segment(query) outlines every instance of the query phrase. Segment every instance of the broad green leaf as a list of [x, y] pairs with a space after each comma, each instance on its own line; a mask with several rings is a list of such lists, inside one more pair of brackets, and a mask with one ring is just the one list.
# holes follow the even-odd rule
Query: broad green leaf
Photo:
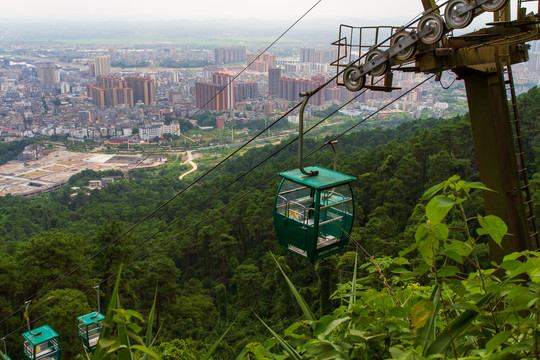
[[463, 264], [463, 257], [454, 251], [452, 250], [446, 250], [442, 251], [442, 253], [443, 255], [455, 261], [460, 264]]
[[444, 265], [440, 270], [438, 274], [441, 278], [451, 277], [455, 277], [456, 275], [460, 273], [460, 271], [456, 266], [448, 265]]
[[479, 216], [478, 221], [481, 227], [477, 229], [478, 235], [490, 235], [494, 242], [501, 246], [502, 239], [506, 235], [508, 230], [507, 226], [502, 219], [496, 216], [492, 215], [488, 215], [484, 217]]
[[445, 196], [436, 196], [427, 204], [426, 209], [426, 215], [433, 224], [437, 224], [441, 222], [452, 208], [456, 201], [450, 199]]
[[440, 246], [440, 242], [445, 240], [448, 236], [449, 230], [446, 224], [440, 223], [434, 225], [429, 222], [421, 224], [418, 228], [415, 235], [416, 242], [418, 243], [418, 250], [426, 264], [433, 267], [436, 253]]
[[411, 323], [410, 328], [414, 330], [415, 329], [421, 328], [425, 326], [428, 320], [434, 311], [435, 307], [432, 301], [426, 300], [427, 301], [422, 301], [415, 304], [412, 309], [411, 314]]
[[510, 332], [508, 332], [504, 331], [506, 332], [501, 332], [497, 334], [493, 337], [487, 342], [485, 347], [487, 351], [491, 352], [497, 350], [497, 348], [507, 340], [513, 334]]
[[453, 251], [461, 256], [468, 256], [472, 253], [473, 249], [468, 243], [462, 241], [456, 240], [451, 240], [446, 243], [445, 242], [444, 248]]
[[434, 185], [425, 192], [422, 197], [421, 200], [424, 201], [431, 198], [432, 197], [446, 186], [445, 182], [442, 182], [442, 183]]
[[351, 319], [350, 317], [346, 317], [334, 320], [333, 321], [331, 315], [327, 315], [322, 318], [318, 321], [314, 323], [315, 328], [314, 329], [314, 335], [322, 340], [327, 336], [337, 327], [341, 324]]
[[489, 191], [494, 191], [484, 185], [483, 183], [479, 182], [465, 182], [465, 184], [461, 184], [462, 188], [471, 189], [479, 189]]
[[315, 321], [316, 319], [315, 315], [314, 315], [309, 306], [297, 290], [294, 285], [286, 275], [279, 263], [272, 253], [270, 253], [273, 259], [286, 281], [293, 295], [296, 299], [304, 314], [307, 320]]

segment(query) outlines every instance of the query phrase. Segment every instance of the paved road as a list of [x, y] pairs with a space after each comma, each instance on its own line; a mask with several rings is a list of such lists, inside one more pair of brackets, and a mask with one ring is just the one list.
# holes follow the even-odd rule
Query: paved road
[[187, 175], [197, 170], [198, 168], [197, 164], [194, 162], [193, 161], [192, 150], [189, 150], [186, 152], [188, 157], [187, 160], [182, 163], [182, 164], [189, 163], [192, 167], [192, 169], [179, 176], [179, 178], [180, 180], [184, 178]]

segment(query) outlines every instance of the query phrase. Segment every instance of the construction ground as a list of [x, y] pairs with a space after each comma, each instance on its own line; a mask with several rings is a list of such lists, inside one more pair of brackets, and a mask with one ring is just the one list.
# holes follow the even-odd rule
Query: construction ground
[[9, 194], [14, 195], [31, 196], [43, 192], [48, 192], [59, 188], [67, 183], [70, 177], [84, 170], [89, 169], [96, 171], [113, 170], [122, 170], [125, 174], [134, 169], [159, 167], [166, 164], [167, 158], [163, 156], [123, 155], [87, 153], [72, 152], [64, 150], [53, 150], [39, 160], [25, 162], [17, 161], [12, 161], [0, 166], [0, 197]]

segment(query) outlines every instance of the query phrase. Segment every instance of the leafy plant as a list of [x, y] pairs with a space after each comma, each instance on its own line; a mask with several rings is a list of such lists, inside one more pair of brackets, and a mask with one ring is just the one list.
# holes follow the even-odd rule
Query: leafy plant
[[[131, 360], [135, 359], [148, 360], [150, 357], [157, 360], [160, 360], [160, 356], [151, 349], [155, 340], [152, 336], [152, 329], [154, 321], [155, 306], [157, 293], [157, 288], [147, 326], [146, 336], [144, 341], [138, 334], [143, 328], [133, 320], [144, 321], [142, 315], [135, 311], [122, 309], [118, 293], [120, 282], [121, 270], [120, 268], [117, 278], [111, 297], [105, 319], [101, 321], [103, 326], [97, 346], [93, 353], [86, 356], [90, 360], [103, 360], [116, 358], [119, 360]], [[135, 341], [137, 344], [131, 346], [131, 340]]]
[[[463, 203], [469, 199], [471, 191], [479, 189], [489, 191], [483, 184], [467, 182], [454, 175], [449, 179], [429, 189], [422, 198], [428, 202], [425, 208], [425, 217], [416, 229], [414, 244], [400, 255], [415, 251], [418, 255], [415, 267], [404, 257], [372, 258], [365, 252], [366, 262], [358, 267], [355, 262], [353, 281], [339, 286], [331, 298], [342, 299], [345, 304], [330, 314], [314, 319], [304, 312], [305, 320], [294, 323], [280, 335], [269, 329], [284, 351], [280, 354], [271, 352], [272, 346], [251, 343], [248, 348], [265, 350], [257, 352], [245, 348], [238, 359], [294, 359], [298, 358], [321, 359], [507, 359], [540, 358], [538, 341], [540, 306], [540, 255], [536, 252], [529, 251], [507, 255], [499, 266], [485, 270], [481, 267], [475, 251], [476, 245], [490, 238], [499, 245], [507, 232], [507, 226], [495, 215], [467, 217]], [[466, 263], [475, 269], [468, 273], [464, 273]], [[304, 309], [304, 300], [295, 295], [300, 306]], [[287, 281], [293, 293], [297, 292], [292, 282]]]

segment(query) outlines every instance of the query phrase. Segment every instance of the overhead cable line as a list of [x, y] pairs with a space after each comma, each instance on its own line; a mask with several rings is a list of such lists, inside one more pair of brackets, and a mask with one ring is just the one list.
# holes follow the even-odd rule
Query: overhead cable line
[[[274, 175], [255, 187], [237, 197], [227, 204], [213, 211], [204, 218], [184, 230], [180, 233], [173, 236], [159, 244], [151, 250], [128, 264], [123, 268], [128, 268], [134, 264], [145, 259], [155, 252], [165, 247], [179, 236], [201, 224], [213, 216], [217, 213], [221, 213], [227, 208], [240, 200], [249, 194], [254, 190], [260, 188], [278, 176]], [[341, 137], [356, 127], [382, 111], [386, 108], [425, 83], [435, 76], [432, 75], [388, 103], [346, 130], [333, 138], [335, 140]], [[342, 105], [328, 116], [324, 118], [308, 129], [305, 133], [309, 132], [333, 115], [342, 108], [363, 94], [365, 91], [358, 94], [350, 100]], [[233, 183], [245, 176], [270, 158], [282, 151], [296, 141], [297, 136], [287, 144], [279, 149], [264, 160], [237, 179]], [[94, 288], [95, 287], [91, 287], [80, 294], [51, 309], [46, 313], [31, 322], [37, 321], [53, 311], [66, 305]], [[307, 158], [319, 151], [326, 145], [326, 143], [321, 146], [304, 157]], [[100, 285], [108, 281], [119, 273], [117, 272], [109, 276], [98, 284]], [[5, 336], [8, 337], [24, 328], [24, 325]], [[169, 227], [168, 226], [153, 235], [148, 239], [143, 242], [144, 243]], [[287, 166], [284, 170], [291, 168], [297, 162], [293, 162]], [[225, 187], [231, 186], [231, 183]], [[137, 247], [142, 246], [140, 243]]]
[[[283, 37], [318, 5], [323, 0], [319, 0], [282, 33], [271, 43], [237, 74], [233, 78], [229, 80], [227, 84], [221, 89], [212, 97], [200, 108], [192, 115], [189, 117], [194, 117], [198, 114], [220, 94], [229, 86], [242, 74], [255, 62], [262, 56]], [[161, 143], [158, 147], [137, 164], [135, 168], [150, 156], [155, 153], [156, 153]], [[179, 125], [179, 129], [175, 131], [172, 135], [177, 135], [177, 131], [181, 131], [181, 126], [189, 120], [185, 120]]]
[[[68, 277], [87, 263], [104, 250], [112, 245], [131, 232], [143, 222], [152, 217], [153, 215], [187, 190], [213, 170], [238, 152], [257, 138], [263, 133], [285, 117], [298, 107], [300, 102], [286, 113], [252, 138], [241, 147], [196, 180], [160, 206], [140, 220], [134, 225], [123, 233], [100, 249], [89, 258], [74, 269], [68, 272], [58, 279], [53, 282], [51, 286], [44, 291], [35, 293], [30, 298], [30, 300], [35, 300], [50, 290], [61, 281]], [[280, 35], [274, 41], [227, 84], [229, 85], [239, 76], [244, 72], [267, 51], [283, 37], [318, 5], [323, 0], [318, 0], [315, 4], [302, 15]], [[196, 112], [194, 116], [204, 109], [217, 95], [223, 91], [223, 88], [200, 109]], [[20, 304], [20, 308], [0, 321], [0, 324], [19, 311], [26, 301], [25, 301]], [[137, 164], [135, 168], [151, 155], [157, 151], [156, 149]]]
[[[205, 177], [244, 148], [251, 143], [270, 128], [301, 105], [301, 103], [297, 103], [296, 105], [275, 121], [262, 130], [236, 150], [190, 184], [150, 213], [136, 223], [127, 230], [104, 246], [72, 270], [67, 272], [61, 277], [56, 280], [48, 287], [44, 291], [38, 292], [31, 296], [30, 300], [35, 300], [49, 291], [62, 281], [74, 273], [90, 261], [109, 247], [127, 235], [142, 223], [150, 218], [163, 208]], [[319, 0], [278, 38], [266, 49], [268, 49], [283, 36], [315, 7], [323, 0]], [[315, 89], [314, 93], [319, 91], [341, 75], [345, 71], [343, 70]], [[402, 28], [408, 27], [418, 20], [418, 16]], [[1, 323], [13, 316], [15, 312], [0, 321]], [[365, 54], [358, 59], [351, 63], [355, 63], [365, 56]], [[434, 8], [428, 11], [435, 11]], [[403, 96], [402, 94], [398, 99]], [[306, 133], [311, 130], [310, 128]]]

